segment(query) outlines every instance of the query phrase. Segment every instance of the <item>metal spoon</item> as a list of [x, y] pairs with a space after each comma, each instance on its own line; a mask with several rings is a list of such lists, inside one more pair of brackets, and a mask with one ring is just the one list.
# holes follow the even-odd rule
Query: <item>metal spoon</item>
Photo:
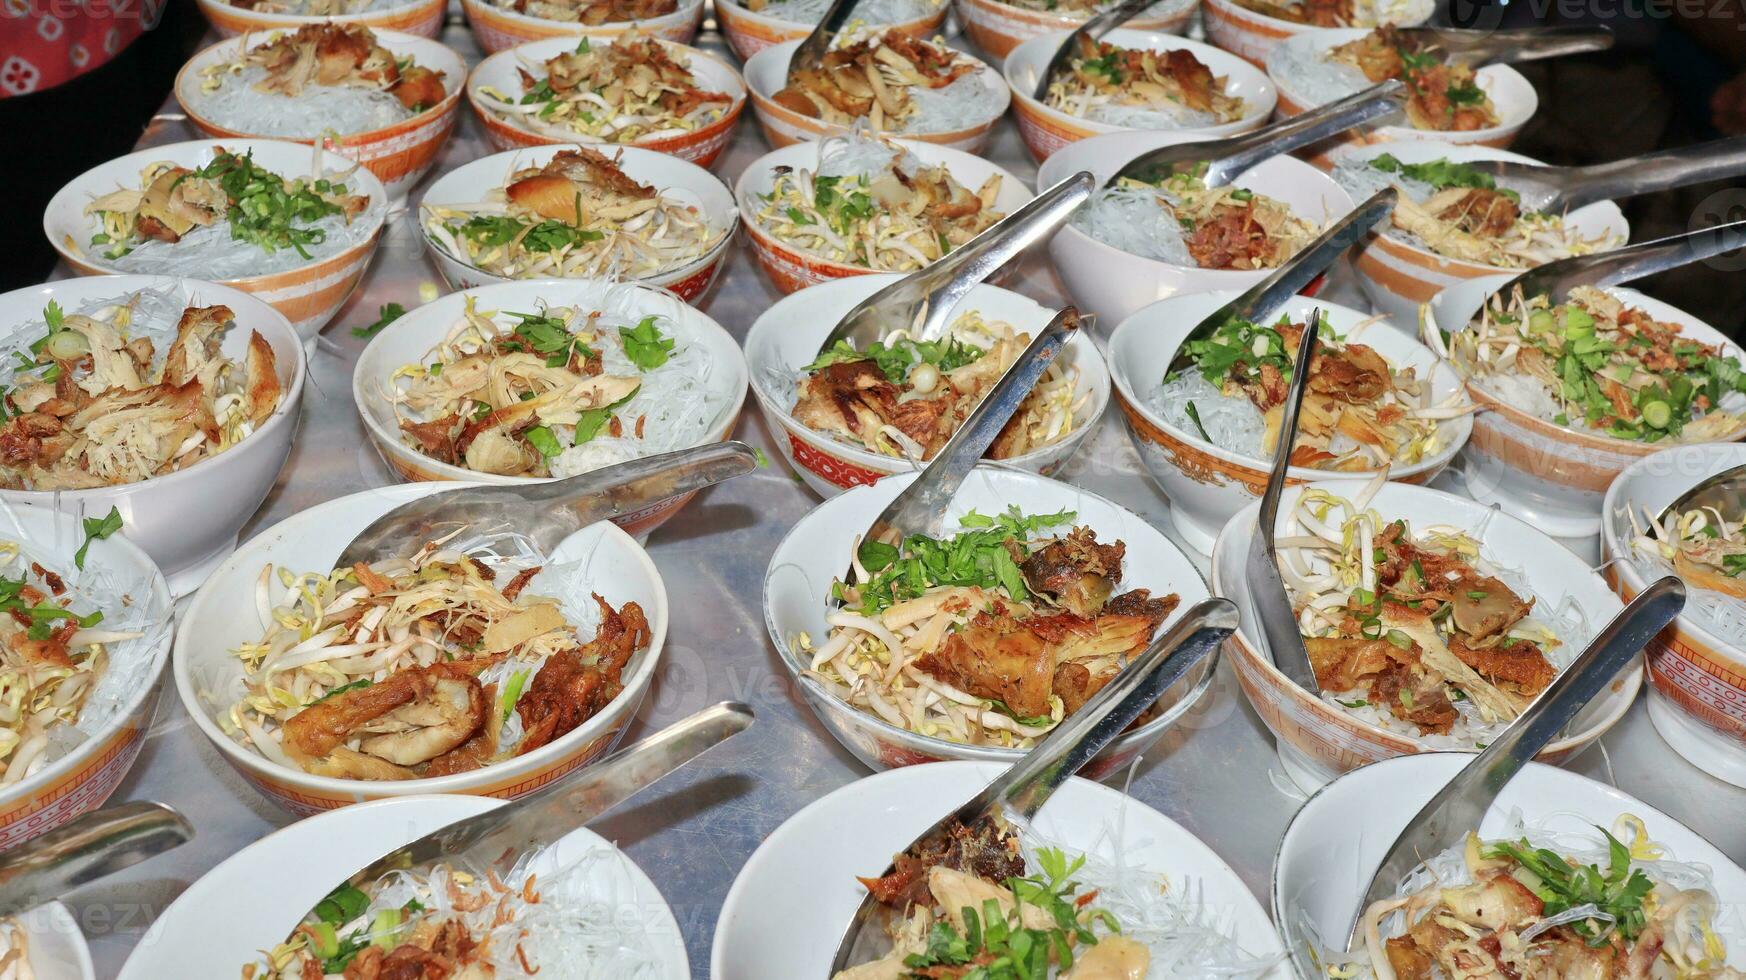
[[[1029, 397], [1039, 379], [1079, 326], [1079, 313], [1071, 305], [1062, 310], [1042, 329], [914, 480], [874, 518], [861, 541], [878, 541], [898, 548], [906, 537], [919, 534], [937, 538], [941, 532], [944, 513], [961, 485], [1020, 405]], [[853, 581], [853, 561], [841, 581]]]
[[786, 73], [786, 81], [792, 84], [798, 72], [816, 69], [820, 66], [835, 37], [850, 21], [859, 0], [834, 0], [814, 28], [800, 43], [791, 56]]
[[1579, 286], [1607, 286], [1635, 280], [1746, 247], [1746, 221], [1739, 221], [1597, 253], [1556, 260], [1528, 270], [1502, 285], [1494, 294], [1508, 297], [1518, 289], [1524, 297], [1548, 296], [1554, 305], [1564, 302], [1570, 290]]
[[1148, 151], [1127, 162], [1106, 182], [1106, 186], [1126, 178], [1155, 185], [1178, 173], [1196, 174], [1207, 187], [1221, 186], [1266, 159], [1317, 143], [1356, 126], [1399, 111], [1404, 102], [1405, 85], [1393, 79], [1248, 133], [1210, 141], [1171, 144]]
[[1320, 236], [1287, 260], [1270, 275], [1205, 318], [1185, 335], [1171, 364], [1171, 371], [1180, 370], [1189, 363], [1187, 353], [1191, 342], [1206, 338], [1228, 322], [1239, 320], [1255, 323], [1265, 322], [1290, 299], [1325, 271], [1353, 244], [1390, 213], [1397, 198], [1396, 189], [1389, 187], [1380, 190], [1352, 211], [1333, 223]]
[[1020, 253], [1045, 237], [1090, 196], [1096, 183], [1089, 172], [1080, 172], [1051, 187], [939, 260], [884, 287], [851, 309], [824, 339], [818, 350], [821, 355], [843, 341], [860, 350], [902, 328], [918, 340], [935, 340], [944, 334], [950, 313], [966, 293]]
[[395, 507], [363, 529], [343, 551], [335, 567], [343, 567], [411, 554], [427, 542], [457, 528], [506, 526], [526, 535], [538, 548], [549, 551], [567, 536], [599, 520], [636, 514], [653, 504], [749, 473], [757, 466], [756, 451], [740, 441], [727, 441], [631, 460], [565, 479], [514, 486], [478, 486], [436, 492]]
[[1297, 618], [1277, 564], [1275, 542], [1276, 516], [1295, 441], [1300, 409], [1316, 344], [1321, 315], [1319, 309], [1312, 311], [1299, 344], [1291, 384], [1284, 403], [1278, 444], [1258, 514], [1257, 533], [1251, 537], [1245, 568], [1245, 580], [1263, 636], [1275, 666], [1294, 683], [1313, 694], [1321, 692], [1298, 626]]
[[1033, 95], [1037, 101], [1045, 101], [1053, 77], [1068, 65], [1077, 51], [1081, 37], [1088, 37], [1095, 41], [1100, 40], [1112, 30], [1136, 16], [1154, 4], [1158, 0], [1125, 0], [1100, 11], [1067, 35], [1039, 76]]
[[12, 915], [64, 896], [77, 887], [115, 873], [189, 841], [195, 832], [183, 814], [164, 804], [142, 800], [95, 810], [0, 853], [0, 916]]
[[[1575, 661], [1558, 676], [1546, 690], [1417, 813], [1384, 856], [1358, 906], [1347, 948], [1356, 948], [1364, 910], [1374, 902], [1393, 895], [1412, 868], [1457, 844], [1467, 833], [1478, 828], [1484, 816], [1508, 782], [1641, 652], [1645, 645], [1680, 613], [1685, 601], [1685, 588], [1676, 576], [1668, 576], [1650, 584], [1601, 631]], [[1300, 949], [1293, 952], [1301, 967], [1306, 953]]]
[[[526, 853], [555, 842], [752, 724], [754, 714], [748, 705], [722, 701], [515, 801], [449, 824], [390, 851], [335, 886], [365, 889], [387, 874], [441, 862], [503, 877]], [[315, 916], [319, 902], [295, 920], [285, 941], [294, 941], [301, 926]]]
[[1507, 182], [1510, 189], [1520, 194], [1522, 210], [1560, 213], [1599, 201], [1621, 199], [1737, 175], [1746, 170], [1746, 136], [1737, 136], [1590, 166], [1559, 167], [1500, 160], [1472, 161], [1466, 165]]
[[1746, 464], [1729, 468], [1704, 479], [1674, 500], [1657, 518], [1658, 522], [1666, 522], [1669, 517], [1700, 508], [1711, 509], [1725, 517], [1736, 518], [1746, 512]]
[[[1235, 630], [1238, 620], [1237, 608], [1227, 599], [1211, 598], [1196, 604], [1084, 705], [1064, 720], [1004, 773], [971, 799], [941, 819], [903, 850], [911, 854], [960, 825], [973, 825], [986, 818], [1012, 814], [1024, 819], [1031, 819], [1061, 785], [1093, 758]], [[869, 893], [844, 931], [829, 976], [876, 955], [867, 952], [879, 943], [879, 928], [866, 928], [876, 922], [879, 904]]]
[[1417, 42], [1420, 50], [1436, 48], [1444, 55], [1446, 61], [1478, 67], [1501, 63], [1519, 63], [1572, 54], [1611, 49], [1614, 42], [1614, 34], [1604, 26], [1535, 27], [1498, 30], [1464, 29], [1426, 26], [1397, 28], [1400, 37]]

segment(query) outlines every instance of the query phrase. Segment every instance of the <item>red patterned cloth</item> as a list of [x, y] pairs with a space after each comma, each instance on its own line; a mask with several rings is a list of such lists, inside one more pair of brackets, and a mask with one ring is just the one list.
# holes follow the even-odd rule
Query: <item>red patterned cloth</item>
[[166, 0], [0, 0], [0, 98], [29, 94], [58, 86], [111, 60], [157, 21]]

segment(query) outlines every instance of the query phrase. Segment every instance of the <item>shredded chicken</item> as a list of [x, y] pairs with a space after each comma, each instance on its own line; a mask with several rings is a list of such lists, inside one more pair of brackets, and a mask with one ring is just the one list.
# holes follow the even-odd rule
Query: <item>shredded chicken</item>
[[846, 127], [865, 118], [874, 131], [900, 130], [916, 111], [911, 89], [940, 89], [979, 69], [977, 62], [942, 45], [915, 38], [894, 29], [849, 41], [825, 54], [819, 66], [795, 72], [772, 100], [795, 112]]
[[1205, 114], [1220, 124], [1240, 119], [1246, 110], [1244, 100], [1228, 93], [1226, 79], [1217, 75], [1191, 51], [1181, 48], [1160, 51], [1138, 48], [1129, 49], [1081, 35], [1079, 51], [1070, 63], [1070, 70], [1059, 74], [1047, 93], [1045, 104], [1074, 116], [1090, 115], [1092, 110], [1114, 106], [1157, 109], [1175, 107]]
[[266, 77], [253, 85], [257, 90], [297, 98], [309, 88], [346, 86], [388, 92], [410, 113], [423, 112], [445, 99], [444, 73], [398, 58], [378, 42], [374, 33], [362, 24], [325, 23], [305, 25], [293, 33], [273, 33], [265, 43], [249, 49], [246, 41], [238, 46], [235, 60], [210, 66], [204, 72], [203, 89], [209, 92], [217, 90], [249, 66], [264, 69]]
[[1439, 131], [1469, 131], [1497, 126], [1499, 121], [1495, 107], [1486, 91], [1477, 84], [1474, 69], [1468, 64], [1447, 62], [1438, 50], [1424, 47], [1392, 25], [1385, 25], [1360, 38], [1333, 48], [1328, 54], [1330, 60], [1358, 68], [1372, 84], [1398, 78], [1407, 85], [1406, 115], [1415, 129]]
[[607, 44], [583, 38], [576, 50], [563, 52], [543, 63], [543, 76], [519, 67], [522, 91], [511, 96], [486, 85], [480, 93], [493, 102], [492, 110], [538, 132], [624, 144], [656, 136], [692, 131], [721, 119], [733, 101], [727, 93], [702, 90], [679, 47], [639, 34], [634, 28]]

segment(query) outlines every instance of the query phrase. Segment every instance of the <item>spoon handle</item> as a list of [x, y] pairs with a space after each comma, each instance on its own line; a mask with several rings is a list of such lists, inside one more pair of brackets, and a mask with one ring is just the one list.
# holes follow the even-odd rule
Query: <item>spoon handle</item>
[[1614, 40], [1612, 32], [1605, 27], [1560, 26], [1488, 30], [1445, 29], [1432, 27], [1403, 29], [1401, 33], [1424, 38], [1431, 45], [1441, 49], [1453, 61], [1478, 67], [1498, 63], [1518, 63], [1611, 48]]
[[12, 915], [57, 898], [82, 885], [114, 873], [189, 841], [195, 833], [191, 825], [179, 812], [161, 803], [139, 801], [98, 809], [0, 854], [0, 916]]
[[1508, 297], [1517, 287], [1527, 296], [1548, 294], [1560, 302], [1570, 288], [1581, 285], [1608, 286], [1632, 281], [1746, 247], [1746, 221], [1737, 221], [1602, 252], [1558, 260], [1527, 271], [1504, 285], [1497, 293]]
[[1298, 427], [1298, 420], [1317, 341], [1321, 312], [1314, 309], [1303, 331], [1285, 403], [1272, 467], [1259, 507], [1257, 533], [1253, 536], [1245, 565], [1245, 581], [1261, 632], [1275, 666], [1300, 688], [1319, 695], [1320, 689], [1298, 624], [1298, 620], [1278, 566], [1275, 539], [1278, 508], [1290, 465], [1290, 458]]
[[1449, 848], [1462, 835], [1476, 829], [1507, 783], [1640, 653], [1646, 644], [1682, 611], [1686, 588], [1676, 576], [1667, 576], [1649, 585], [1592, 640], [1580, 656], [1486, 748], [1464, 767], [1414, 817], [1385, 856], [1359, 906], [1353, 936], [1362, 920], [1362, 913], [1372, 902], [1392, 895], [1402, 880], [1422, 861]]
[[791, 56], [785, 78], [792, 79], [797, 72], [818, 67], [836, 35], [848, 24], [858, 4], [858, 0], [834, 0], [814, 28], [802, 41]]
[[1336, 101], [1320, 106], [1257, 131], [1230, 139], [1227, 143], [1232, 149], [1212, 164], [1208, 177], [1209, 186], [1222, 185], [1266, 159], [1318, 143], [1337, 134], [1399, 111], [1404, 102], [1405, 84], [1395, 78]]
[[1560, 182], [1564, 207], [1574, 209], [1597, 201], [1620, 199], [1737, 175], [1746, 170], [1746, 136], [1736, 136], [1565, 171]]

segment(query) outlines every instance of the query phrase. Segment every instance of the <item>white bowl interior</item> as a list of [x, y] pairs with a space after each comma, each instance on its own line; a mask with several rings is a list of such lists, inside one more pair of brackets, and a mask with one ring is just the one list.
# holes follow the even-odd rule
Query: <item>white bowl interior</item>
[[[525, 43], [493, 54], [482, 60], [467, 79], [467, 90], [476, 105], [489, 109], [495, 104], [480, 91], [488, 86], [504, 94], [517, 95], [523, 91], [520, 70], [525, 70], [537, 78], [543, 77], [546, 62], [556, 56], [576, 50], [579, 41], [574, 37], [556, 37]], [[717, 57], [692, 47], [662, 40], [664, 47], [684, 61], [695, 78], [699, 89], [727, 94], [737, 103], [743, 102], [746, 94], [745, 85], [738, 72]], [[492, 117], [524, 131], [546, 139], [549, 135], [522, 124], [519, 115], [492, 112]]]
[[[312, 169], [312, 150], [308, 145], [282, 140], [240, 138], [219, 140], [198, 140], [153, 147], [122, 156], [89, 170], [68, 182], [50, 201], [43, 215], [43, 229], [51, 244], [63, 254], [108, 271], [115, 271], [112, 264], [88, 246], [91, 238], [101, 227], [96, 218], [83, 212], [92, 199], [118, 189], [137, 189], [142, 169], [164, 160], [195, 169], [209, 163], [219, 148], [235, 153], [252, 152], [255, 163], [286, 178], [309, 177]], [[379, 227], [386, 219], [388, 196], [383, 184], [373, 174], [333, 150], [321, 150], [322, 171], [347, 174], [345, 182], [354, 192], [368, 195], [369, 205], [353, 222], [366, 222], [365, 228]], [[246, 282], [249, 277], [239, 277], [228, 282]], [[318, 258], [305, 265], [312, 265], [326, 259]]]
[[[1280, 842], [1273, 870], [1272, 901], [1274, 917], [1291, 947], [1307, 942], [1319, 950], [1342, 945], [1369, 878], [1394, 840], [1416, 813], [1472, 757], [1461, 754], [1439, 753], [1395, 758], [1348, 773], [1323, 788], [1298, 810]], [[1716, 917], [1717, 931], [1728, 945], [1728, 964], [1737, 968], [1746, 963], [1746, 938], [1739, 915], [1726, 912], [1746, 900], [1746, 874], [1715, 846], [1655, 808], [1607, 785], [1554, 767], [1531, 763], [1502, 790], [1476, 831], [1487, 839], [1509, 835], [1515, 812], [1531, 827], [1557, 833], [1594, 835], [1594, 826], [1610, 828], [1619, 816], [1630, 813], [1644, 820], [1650, 838], [1679, 860], [1709, 864], [1724, 913]]]
[[[783, 298], [760, 315], [746, 335], [745, 352], [752, 385], [761, 403], [792, 421], [791, 411], [797, 394], [796, 383], [806, 365], [812, 362], [829, 331], [857, 304], [902, 277], [894, 272], [853, 276], [810, 287]], [[1109, 400], [1109, 372], [1091, 340], [1080, 330], [1065, 347], [1058, 362], [1065, 368], [1079, 370], [1075, 399], [1085, 401], [1074, 427], [1081, 434], [1100, 418]], [[985, 284], [974, 287], [953, 310], [979, 312], [986, 321], [1003, 321], [1034, 336], [1053, 319], [1054, 312], [1015, 292]], [[888, 472], [908, 466], [904, 461], [875, 453], [827, 435], [805, 430], [834, 453], [877, 472]], [[1062, 444], [1058, 442], [1002, 462], [1018, 466], [1048, 455]]]
[[[219, 722], [243, 690], [244, 669], [233, 651], [242, 643], [258, 640], [264, 631], [258, 615], [257, 583], [266, 564], [295, 573], [330, 571], [343, 548], [370, 523], [399, 504], [466, 484], [415, 483], [360, 492], [305, 510], [256, 535], [215, 571], [184, 614], [175, 650], [174, 675], [184, 705], [202, 732], [234, 763], [330, 793], [359, 792], [364, 783], [311, 775], [281, 766], [244, 747], [221, 729]], [[610, 522], [598, 522], [566, 538], [547, 556], [546, 569], [526, 586], [528, 594], [559, 597], [574, 622], [597, 623], [588, 594], [596, 591], [615, 607], [634, 600], [644, 609], [651, 633], [648, 648], [634, 656], [624, 672], [624, 698], [647, 685], [659, 660], [668, 624], [668, 603], [663, 580], [639, 545]], [[541, 765], [596, 737], [606, 720], [603, 712], [562, 737], [524, 755], [461, 775], [366, 785], [378, 795], [386, 788], [400, 794], [465, 790], [471, 784]], [[287, 591], [275, 576], [269, 588], [270, 604], [283, 605]]]
[[[289, 925], [349, 875], [390, 849], [447, 825], [503, 805], [497, 800], [466, 796], [423, 796], [396, 798], [351, 806], [294, 823], [242, 849], [192, 884], [159, 917], [124, 965], [119, 976], [128, 980], [156, 980], [173, 976], [230, 977], [283, 940]], [[685, 945], [672, 911], [652, 881], [626, 857], [611, 882], [602, 880], [597, 900], [610, 903], [615, 921], [645, 929], [650, 948], [660, 959], [659, 980], [686, 980], [690, 975]], [[541, 855], [534, 869], [558, 869], [612, 843], [581, 826], [554, 843], [552, 852]], [[223, 929], [212, 927], [222, 917]]]
[[[719, 4], [732, 8], [734, 16], [756, 23], [774, 28], [783, 28], [809, 31], [817, 23], [790, 20], [774, 16], [765, 12], [751, 10], [742, 3], [731, 0], [716, 0]], [[916, 21], [925, 21], [931, 14], [909, 20], [888, 22], [892, 25], [912, 23]], [[947, 6], [946, 0], [937, 0], [937, 8], [943, 8]], [[888, 23], [881, 21], [872, 23], [883, 24]]]
[[[1481, 556], [1500, 568], [1516, 570], [1535, 593], [1535, 613], [1545, 620], [1567, 600], [1581, 610], [1585, 635], [1560, 637], [1563, 643], [1555, 657], [1570, 660], [1620, 611], [1623, 605], [1601, 577], [1581, 559], [1523, 521], [1460, 496], [1429, 488], [1393, 482], [1382, 485], [1369, 506], [1385, 520], [1404, 519], [1415, 536], [1436, 525], [1456, 526], [1480, 542]], [[1213, 549], [1211, 579], [1218, 594], [1234, 596], [1241, 614], [1240, 633], [1249, 647], [1271, 662], [1252, 604], [1243, 586], [1244, 568], [1255, 532], [1259, 502], [1241, 509], [1225, 526]], [[1621, 714], [1636, 696], [1638, 684], [1615, 682], [1581, 711], [1567, 730], [1579, 738], [1603, 720]], [[1290, 485], [1282, 492], [1276, 534], [1283, 534], [1290, 513], [1306, 487]], [[1350, 499], [1360, 488], [1352, 482], [1324, 482], [1307, 485]], [[1309, 692], [1298, 691], [1295, 696], [1315, 701]], [[1623, 679], [1638, 669], [1634, 665], [1620, 674]]]
[[[768, 46], [755, 54], [742, 65], [743, 76], [750, 91], [761, 98], [769, 99], [785, 86], [788, 66], [794, 52], [804, 39], [796, 39]], [[977, 73], [984, 85], [993, 90], [1005, 92], [1006, 86], [995, 68], [979, 61], [974, 56], [958, 52], [961, 56], [977, 62], [980, 66]], [[997, 120], [1005, 113], [1007, 101], [1003, 100], [999, 111], [992, 119]], [[917, 133], [905, 133], [900, 135], [915, 137]]]
[[[1124, 48], [1142, 48], [1159, 52], [1186, 48], [1209, 67], [1216, 78], [1225, 78], [1225, 93], [1243, 99], [1245, 111], [1240, 118], [1227, 123], [1202, 127], [1182, 127], [1175, 131], [1200, 133], [1204, 136], [1231, 134], [1256, 129], [1272, 114], [1277, 101], [1277, 88], [1259, 68], [1237, 56], [1213, 46], [1168, 33], [1117, 27], [1102, 38], [1105, 42]], [[1069, 115], [1048, 107], [1032, 97], [1042, 72], [1068, 35], [1069, 31], [1056, 31], [1027, 40], [1012, 50], [1004, 62], [1003, 75], [1016, 98], [1046, 114], [1072, 121], [1073, 125], [1100, 133], [1120, 131], [1129, 128]]]
[[665, 329], [680, 346], [701, 345], [708, 351], [706, 388], [722, 406], [697, 444], [723, 439], [740, 410], [748, 383], [744, 359], [734, 338], [708, 316], [666, 291], [637, 284], [578, 279], [574, 280], [525, 280], [455, 292], [412, 310], [378, 334], [359, 357], [353, 372], [353, 394], [361, 416], [376, 438], [402, 449], [402, 456], [450, 479], [509, 484], [546, 482], [542, 479], [486, 474], [436, 460], [405, 444], [387, 392], [393, 373], [404, 365], [420, 363], [462, 318], [466, 302], [472, 298], [478, 310], [509, 310], [525, 312], [546, 307], [573, 306], [589, 311], [607, 308], [626, 311], [634, 319], [653, 314], [663, 317]]
[[[731, 238], [739, 216], [731, 193], [721, 180], [704, 168], [668, 154], [632, 146], [618, 146], [604, 152], [618, 159], [621, 170], [628, 176], [655, 189], [661, 195], [699, 210], [712, 229], [722, 232], [724, 243]], [[469, 206], [490, 200], [493, 191], [500, 191], [516, 171], [540, 167], [574, 144], [551, 144], [495, 153], [448, 171], [428, 187], [420, 203], [421, 227], [425, 209], [434, 206]], [[425, 236], [430, 248], [454, 263], [472, 268]], [[680, 268], [687, 269], [706, 263], [716, 250], [712, 248], [707, 256]], [[665, 270], [662, 277], [674, 274], [678, 270]]]
[[[295, 33], [289, 29], [229, 38], [209, 46], [193, 56], [177, 76], [176, 97], [185, 109], [190, 107], [209, 121], [230, 130], [247, 131], [247, 125], [235, 120], [216, 120], [202, 110], [201, 91], [202, 72], [207, 68], [234, 60], [246, 41], [250, 50], [265, 46], [277, 35]], [[376, 40], [398, 58], [411, 58], [420, 66], [442, 72], [442, 82], [446, 96], [459, 92], [468, 75], [466, 62], [452, 49], [434, 40], [409, 33], [371, 28]]]
[[[1190, 607], [1210, 595], [1196, 567], [1173, 543], [1142, 517], [1105, 498], [1082, 489], [1025, 472], [985, 464], [972, 471], [947, 510], [940, 527], [947, 536], [959, 528], [958, 519], [973, 510], [985, 515], [1001, 513], [1014, 505], [1027, 515], [1074, 511], [1073, 525], [1088, 525], [1102, 542], [1126, 542], [1125, 566], [1117, 591], [1148, 588], [1155, 597], [1175, 593], [1182, 599], [1162, 628], [1167, 628]], [[808, 659], [790, 646], [803, 631], [819, 642], [831, 632], [825, 619], [833, 581], [844, 575], [854, 544], [877, 515], [915, 477], [901, 473], [827, 499], [798, 522], [781, 541], [771, 559], [765, 583], [764, 615], [771, 637], [791, 668], [804, 668]], [[857, 712], [869, 727], [888, 728], [885, 722], [871, 713]]]
[[[887, 771], [857, 780], [804, 808], [766, 838], [734, 881], [718, 922], [710, 961], [713, 980], [762, 980], [769, 977], [827, 977], [838, 938], [866, 893], [855, 877], [875, 874], [917, 835], [1003, 771], [999, 765], [969, 762], [944, 762]], [[1282, 952], [1276, 934], [1252, 894], [1224, 861], [1180, 825], [1142, 803], [1100, 784], [1074, 777], [1061, 787], [1032, 822], [1039, 838], [1064, 849], [1110, 861], [1118, 853], [1125, 867], [1167, 875], [1172, 890], [1191, 882], [1209, 913], [1246, 953], [1262, 958]], [[1286, 980], [1284, 966], [1268, 974], [1269, 980]]]

